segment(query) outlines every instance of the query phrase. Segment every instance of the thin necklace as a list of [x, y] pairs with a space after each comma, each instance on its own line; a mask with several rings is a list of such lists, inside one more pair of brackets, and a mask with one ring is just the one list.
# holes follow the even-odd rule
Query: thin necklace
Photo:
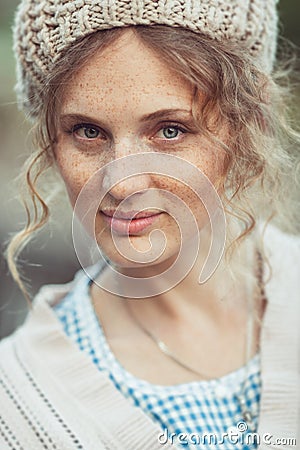
[[[247, 430], [254, 430], [254, 421], [253, 423], [254, 416], [248, 407], [245, 395], [249, 372], [249, 366], [253, 340], [254, 313], [253, 309], [252, 290], [247, 282], [247, 304], [248, 308], [247, 315], [248, 318], [247, 323], [245, 361], [244, 370], [245, 368], [245, 375], [240, 392], [236, 395], [241, 411], [241, 418], [247, 425]], [[171, 359], [180, 366], [206, 380], [212, 378], [205, 375], [189, 365], [181, 361], [169, 348], [165, 343], [146, 328], [144, 326], [133, 314], [130, 308], [126, 307], [131, 317], [141, 330], [148, 336], [149, 336], [163, 354]], [[258, 269], [257, 275], [260, 294], [263, 295], [262, 276], [262, 258], [259, 251], [256, 250], [257, 269]]]

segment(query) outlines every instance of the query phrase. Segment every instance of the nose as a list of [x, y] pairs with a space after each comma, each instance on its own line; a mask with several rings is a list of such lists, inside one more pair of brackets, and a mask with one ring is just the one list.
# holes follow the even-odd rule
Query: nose
[[[145, 149], [130, 140], [126, 142], [120, 141], [115, 143], [114, 155], [116, 163], [109, 164], [105, 170], [103, 180], [103, 185], [114, 198], [120, 201], [137, 192], [149, 189], [151, 186], [151, 175], [147, 173], [139, 172], [138, 167], [134, 168], [132, 160], [125, 158], [128, 156], [145, 152]], [[128, 176], [128, 173], [136, 173], [133, 175]], [[119, 158], [123, 158], [121, 162], [117, 161]]]
[[[109, 189], [109, 192], [115, 199], [120, 201], [140, 191], [146, 190], [150, 188], [150, 176], [147, 174], [143, 174], [141, 175], [136, 175], [126, 178], [119, 182]], [[109, 181], [106, 178], [105, 182]], [[124, 175], [121, 177], [124, 178]], [[114, 176], [115, 179], [115, 173]]]

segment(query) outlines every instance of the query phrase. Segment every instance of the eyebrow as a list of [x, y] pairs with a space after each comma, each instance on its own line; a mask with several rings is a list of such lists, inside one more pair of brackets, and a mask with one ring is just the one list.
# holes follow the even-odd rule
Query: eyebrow
[[143, 115], [140, 119], [141, 122], [151, 121], [151, 120], [164, 118], [164, 117], [179, 113], [185, 116], [190, 117], [191, 117], [191, 112], [190, 110], [180, 109], [162, 109], [146, 115]]
[[86, 123], [93, 122], [98, 122], [100, 121], [95, 118], [91, 117], [84, 114], [80, 114], [69, 112], [71, 113], [61, 114], [59, 118], [62, 123], [70, 121], [79, 122], [88, 122]]
[[[163, 109], [142, 116], [139, 120], [143, 123], [149, 121], [157, 120], [171, 116], [175, 114], [179, 114], [186, 118], [191, 118], [192, 115], [190, 110], [180, 109]], [[61, 122], [69, 121], [88, 122], [96, 123], [103, 122], [98, 119], [83, 114], [79, 114], [70, 112], [70, 113], [63, 114], [59, 117]]]

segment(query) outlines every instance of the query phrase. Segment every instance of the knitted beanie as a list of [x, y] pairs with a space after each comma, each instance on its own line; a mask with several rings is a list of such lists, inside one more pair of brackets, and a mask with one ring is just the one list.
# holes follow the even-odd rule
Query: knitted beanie
[[17, 79], [16, 90], [20, 105], [33, 117], [37, 114], [41, 105], [41, 95], [43, 83], [63, 51], [72, 45], [76, 40], [96, 31], [117, 27], [160, 24], [176, 27], [182, 27], [218, 40], [231, 40], [239, 42], [252, 57], [256, 65], [267, 73], [271, 72], [275, 58], [277, 31], [277, 19], [276, 4], [279, 0], [117, 0], [22, 0], [15, 16], [14, 35], [14, 47], [17, 63]]

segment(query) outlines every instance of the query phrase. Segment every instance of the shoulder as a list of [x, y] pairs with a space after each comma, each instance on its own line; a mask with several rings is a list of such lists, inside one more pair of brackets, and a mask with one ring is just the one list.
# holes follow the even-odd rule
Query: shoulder
[[262, 249], [265, 256], [264, 273], [264, 278], [266, 282], [267, 293], [270, 300], [280, 305], [284, 305], [288, 304], [298, 309], [300, 304], [300, 269], [299, 265], [300, 257], [300, 236], [288, 233], [269, 223], [267, 226], [261, 228], [261, 236], [263, 244]]
[[81, 290], [86, 287], [92, 274], [96, 274], [100, 269], [95, 266], [86, 272], [84, 269], [79, 270], [71, 281], [63, 284], [51, 284], [42, 286], [33, 299], [31, 308], [29, 309], [24, 321], [11, 335], [1, 340], [0, 341], [0, 366], [2, 361], [5, 361], [5, 356], [10, 352], [12, 359], [13, 357], [13, 346], [15, 341], [19, 339], [19, 335], [23, 333], [24, 329], [28, 330], [30, 325], [37, 332], [38, 328], [38, 324], [44, 325], [48, 321], [50, 316], [54, 316], [52, 309], [57, 305], [68, 295], [72, 293], [80, 295]]
[[[12, 334], [0, 341], [0, 401], [3, 412], [3, 423], [6, 427], [0, 435], [0, 449], [8, 448], [8, 442], [11, 448], [30, 448], [34, 449], [55, 448], [79, 448], [79, 434], [83, 441], [81, 448], [97, 449], [104, 448], [85, 417], [85, 410], [79, 408], [77, 400], [73, 399], [81, 385], [81, 377], [86, 380], [94, 376], [92, 365], [64, 334], [62, 327], [51, 307], [71, 291], [79, 288], [82, 283], [89, 279], [83, 270], [78, 272], [73, 280], [69, 283], [61, 285], [49, 285], [42, 287], [34, 299], [32, 307], [22, 325]], [[82, 391], [84, 396], [87, 386], [83, 384]], [[73, 424], [68, 429], [63, 423]], [[45, 430], [51, 430], [51, 434], [46, 434]], [[43, 430], [42, 436], [38, 430]]]
[[263, 234], [265, 241], [270, 244], [270, 243], [274, 245], [279, 244], [283, 241], [290, 244], [297, 245], [299, 250], [300, 240], [300, 234], [293, 234], [283, 230], [280, 227], [273, 223], [265, 223], [261, 222], [258, 226], [260, 233]]
[[[261, 233], [261, 236], [263, 240], [263, 249], [265, 252], [267, 257], [276, 264], [276, 263], [280, 262], [281, 266], [289, 265], [295, 262], [299, 264], [300, 252], [300, 235], [292, 234], [286, 232], [282, 230], [276, 226], [272, 224], [267, 224], [265, 227], [261, 225], [259, 228]], [[297, 267], [299, 268], [296, 263], [295, 271]]]
[[87, 269], [81, 269], [77, 271], [72, 281], [64, 284], [54, 284], [46, 285], [42, 286], [34, 298], [33, 302], [33, 306], [39, 303], [44, 302], [51, 306], [56, 306], [67, 295], [71, 293], [80, 294], [81, 290], [85, 289], [90, 280], [91, 280], [98, 275], [102, 268], [102, 266], [96, 265]]

